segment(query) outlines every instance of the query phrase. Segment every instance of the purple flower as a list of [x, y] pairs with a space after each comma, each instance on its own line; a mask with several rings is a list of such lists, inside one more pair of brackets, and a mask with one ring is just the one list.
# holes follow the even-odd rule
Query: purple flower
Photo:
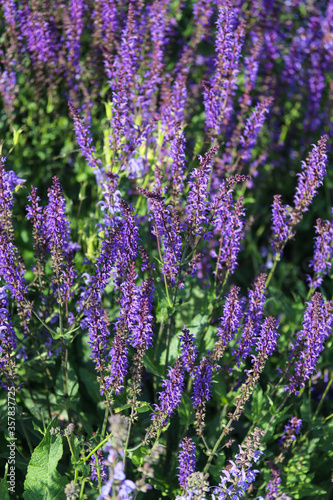
[[270, 97], [263, 99], [255, 108], [250, 117], [246, 121], [243, 133], [240, 138], [241, 151], [240, 149], [241, 156], [244, 161], [247, 161], [251, 159], [253, 147], [256, 145], [257, 137], [264, 123], [265, 119], [265, 114], [268, 113], [270, 106], [273, 101], [274, 100]]
[[120, 330], [116, 332], [114, 337], [112, 346], [110, 350], [109, 356], [110, 360], [107, 370], [110, 374], [105, 377], [105, 387], [115, 392], [115, 394], [119, 394], [124, 387], [123, 383], [127, 374], [129, 365], [127, 357], [128, 353], [128, 347], [127, 347], [124, 333]]
[[102, 163], [100, 159], [95, 159], [94, 154], [96, 153], [96, 149], [92, 144], [92, 138], [88, 126], [84, 124], [82, 119], [79, 114], [77, 110], [71, 102], [68, 103], [70, 114], [73, 118], [74, 124], [74, 128], [76, 139], [83, 155], [87, 161], [88, 165], [93, 169], [96, 176], [97, 181], [99, 185], [102, 183], [103, 177]]
[[284, 444], [284, 446], [288, 446], [296, 439], [296, 435], [298, 435], [302, 426], [302, 421], [301, 419], [297, 419], [297, 417], [292, 417], [286, 425], [279, 441], [280, 445]]
[[273, 468], [271, 473], [272, 477], [272, 478], [268, 483], [265, 489], [266, 489], [267, 494], [266, 495], [265, 500], [274, 500], [278, 498], [280, 498], [281, 493], [279, 491], [279, 487], [281, 483], [280, 470], [275, 464], [273, 464]]
[[331, 261], [333, 254], [333, 223], [332, 221], [317, 219], [316, 224], [316, 232], [318, 236], [315, 238], [314, 253], [314, 258], [310, 261], [309, 266], [313, 268], [316, 274], [313, 280], [310, 276], [307, 277], [309, 284], [315, 288], [318, 288], [322, 284], [324, 276], [328, 274], [332, 266]]
[[184, 489], [186, 489], [188, 485], [188, 478], [191, 474], [195, 472], [195, 466], [196, 462], [195, 453], [195, 445], [191, 438], [185, 437], [180, 443], [180, 447], [181, 449], [178, 454], [179, 468], [178, 466], [179, 472], [178, 477], [180, 486]]
[[153, 323], [152, 307], [154, 286], [153, 283], [153, 279], [150, 277], [142, 283], [141, 287], [137, 288], [137, 294], [134, 300], [134, 310], [131, 317], [129, 332], [129, 341], [132, 346], [142, 351], [152, 345], [153, 331]]
[[192, 403], [195, 408], [199, 407], [204, 402], [209, 400], [211, 395], [211, 386], [212, 372], [213, 368], [208, 358], [203, 357], [198, 367], [196, 367], [195, 372], [193, 384]]
[[75, 274], [72, 262], [73, 253], [70, 249], [70, 224], [66, 216], [65, 200], [62, 191], [58, 178], [54, 176], [52, 187], [48, 189], [48, 195], [49, 201], [44, 210], [44, 228], [47, 247], [51, 254], [51, 265], [54, 275], [53, 280], [54, 284], [58, 286], [58, 300], [69, 299], [71, 286], [73, 285]]
[[291, 345], [291, 351], [289, 355], [289, 359], [293, 359], [292, 366], [295, 372], [290, 376], [289, 381], [285, 388], [291, 392], [294, 392], [297, 396], [299, 393], [299, 388], [305, 387], [305, 381], [310, 378], [311, 374], [315, 371], [317, 362], [324, 347], [324, 343], [331, 333], [332, 323], [333, 323], [332, 306], [332, 302], [325, 302], [321, 292], [316, 292], [313, 297], [307, 304], [303, 322], [303, 329], [297, 333], [297, 338], [294, 344]]
[[6, 287], [0, 287], [0, 372], [1, 376], [0, 385], [7, 390], [14, 385], [17, 371], [15, 366], [13, 354], [17, 346], [17, 337], [13, 327], [10, 315], [8, 309], [9, 305], [6, 291]]
[[256, 371], [263, 363], [263, 359], [267, 359], [274, 352], [279, 334], [277, 331], [278, 321], [272, 317], [268, 317], [262, 325], [260, 332], [256, 341], [256, 351], [260, 353], [257, 358], [253, 355], [252, 362]]
[[240, 248], [241, 237], [244, 225], [244, 220], [245, 210], [243, 206], [243, 199], [241, 196], [237, 201], [231, 214], [230, 218], [227, 222], [225, 230], [226, 241], [222, 248], [221, 257], [221, 262], [225, 262], [227, 269], [232, 273], [234, 272], [238, 264], [237, 259]]
[[20, 261], [20, 257], [16, 248], [9, 240], [7, 234], [0, 227], [0, 275], [4, 280], [13, 297], [15, 297], [18, 307], [19, 314], [24, 322], [30, 318], [32, 305], [27, 300], [27, 285], [24, 277], [25, 271], [24, 267]]
[[66, 57], [68, 63], [67, 65], [67, 69], [69, 76], [69, 84], [72, 89], [76, 90], [78, 81], [81, 75], [80, 54], [81, 56], [81, 38], [84, 27], [84, 12], [87, 7], [84, 0], [69, 0], [68, 6], [66, 10], [65, 17], [66, 20], [64, 28], [64, 39], [67, 52]]
[[271, 242], [273, 247], [275, 245], [277, 252], [287, 240], [289, 235], [289, 227], [288, 223], [290, 218], [288, 210], [289, 206], [282, 206], [282, 196], [278, 194], [274, 196], [274, 199], [272, 207], [272, 225], [275, 242]]
[[[113, 451], [115, 450], [110, 450], [109, 457], [108, 456], [109, 465], [109, 479], [106, 484], [102, 486], [101, 493], [96, 500], [109, 499], [115, 494], [119, 500], [132, 500], [136, 487], [134, 482], [130, 480], [126, 479], [122, 457], [118, 454]], [[110, 458], [113, 460], [109, 460]]]
[[12, 217], [12, 210], [14, 203], [13, 193], [16, 186], [21, 184], [25, 182], [25, 180], [18, 177], [14, 171], [5, 171], [5, 164], [6, 158], [1, 156], [0, 161], [0, 228], [5, 231], [10, 239], [12, 239], [13, 231], [11, 219]]
[[211, 394], [211, 386], [213, 370], [212, 360], [207, 357], [203, 357], [201, 361], [199, 366], [197, 366], [194, 372], [193, 390], [191, 398], [193, 406], [196, 410], [196, 419], [195, 423], [196, 431], [198, 435], [202, 435], [204, 423], [206, 403], [210, 398]]
[[227, 345], [234, 337], [238, 330], [242, 316], [242, 302], [239, 297], [240, 288], [233, 285], [226, 299], [223, 310], [223, 315], [220, 319], [221, 325], [217, 329], [217, 342], [215, 346], [213, 355], [214, 359], [220, 359], [223, 355], [225, 349]]
[[152, 228], [152, 232], [156, 237], [164, 252], [164, 256], [160, 255], [163, 260], [163, 265], [161, 271], [167, 278], [171, 286], [175, 286], [179, 267], [178, 263], [181, 259], [182, 253], [182, 238], [180, 232], [180, 224], [178, 214], [176, 209], [169, 206], [165, 206], [164, 199], [161, 195], [160, 190], [157, 189], [152, 193], [145, 189], [138, 188], [138, 191], [148, 199], [149, 203], [149, 208], [152, 213], [149, 217], [149, 220], [154, 220], [156, 226]]
[[[103, 483], [108, 480], [107, 479], [107, 475], [108, 469], [104, 462], [106, 462], [102, 449], [98, 449], [96, 453], [97, 454], [99, 470], [100, 478], [101, 482]], [[96, 463], [96, 459], [95, 455], [93, 455], [90, 460], [89, 464], [91, 468], [91, 479], [96, 482], [98, 482], [98, 475]]]
[[212, 130], [216, 134], [221, 133], [222, 127], [230, 117], [233, 109], [231, 98], [237, 87], [237, 77], [239, 70], [239, 64], [244, 37], [244, 28], [242, 24], [237, 26], [236, 12], [229, 3], [219, 8], [219, 14], [217, 22], [216, 53], [217, 57], [215, 61], [216, 68], [215, 73], [212, 79], [204, 84], [204, 103], [206, 115], [206, 122], [207, 128]]
[[221, 480], [217, 488], [214, 488], [214, 493], [212, 497], [215, 500], [223, 500], [229, 497], [235, 500], [242, 498], [252, 482], [254, 482], [259, 471], [252, 469], [253, 463], [257, 462], [263, 453], [258, 449], [262, 432], [259, 428], [255, 428], [253, 435], [246, 438], [244, 447], [239, 446], [239, 453], [235, 455], [235, 460], [233, 461], [229, 460], [230, 466], [222, 471], [223, 476], [220, 477]]
[[199, 160], [200, 166], [192, 171], [190, 176], [189, 183], [190, 189], [187, 197], [185, 211], [187, 215], [187, 225], [193, 236], [199, 235], [209, 219], [209, 211], [210, 207], [208, 185], [212, 167], [212, 160], [216, 153], [218, 147], [214, 147], [207, 152], [204, 157], [199, 156]]
[[303, 213], [308, 210], [308, 208], [313, 198], [317, 193], [318, 188], [320, 187], [326, 174], [327, 158], [326, 150], [327, 136], [324, 136], [319, 140], [318, 145], [313, 145], [313, 149], [310, 153], [306, 161], [302, 163], [302, 172], [298, 174], [298, 184], [296, 188], [296, 193], [294, 199], [294, 203], [295, 207], [292, 216], [292, 221], [293, 225], [299, 222]]
[[252, 348], [255, 344], [258, 336], [261, 322], [263, 315], [263, 310], [265, 302], [266, 293], [265, 292], [265, 284], [267, 276], [266, 274], [260, 274], [254, 281], [252, 290], [249, 291], [248, 296], [248, 306], [245, 315], [245, 319], [242, 334], [238, 342], [239, 344], [239, 348], [233, 352], [237, 354], [237, 358], [245, 360], [249, 354]]
[[172, 413], [176, 410], [180, 403], [185, 381], [184, 372], [182, 366], [182, 362], [181, 358], [177, 358], [174, 367], [169, 367], [168, 372], [168, 379], [163, 380], [162, 385], [164, 391], [159, 393], [159, 405], [154, 404], [155, 410], [152, 415], [152, 419], [155, 427], [162, 428], [167, 422]]
[[195, 341], [194, 337], [186, 327], [184, 326], [183, 330], [181, 335], [179, 335], [180, 343], [181, 356], [183, 363], [184, 368], [188, 373], [193, 374], [195, 360], [197, 355], [197, 349], [195, 345]]

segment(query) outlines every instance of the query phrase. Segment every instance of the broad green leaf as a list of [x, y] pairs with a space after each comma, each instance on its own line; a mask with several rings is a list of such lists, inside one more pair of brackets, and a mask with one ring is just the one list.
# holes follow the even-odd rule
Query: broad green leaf
[[50, 429], [55, 425], [55, 418], [47, 428], [44, 438], [34, 451], [30, 460], [24, 486], [24, 500], [62, 500], [64, 497], [64, 489], [68, 481], [66, 477], [61, 476], [56, 469], [59, 461], [63, 453], [62, 436], [50, 435]]

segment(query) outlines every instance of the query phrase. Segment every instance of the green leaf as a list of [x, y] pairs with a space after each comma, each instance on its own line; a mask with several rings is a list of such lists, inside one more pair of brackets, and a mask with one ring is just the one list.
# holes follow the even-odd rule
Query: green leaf
[[181, 403], [178, 409], [180, 424], [183, 425], [189, 426], [192, 421], [193, 406], [189, 397], [185, 394], [183, 394], [181, 399]]
[[55, 426], [56, 418], [48, 426], [44, 438], [34, 451], [30, 460], [24, 486], [24, 500], [62, 500], [64, 497], [64, 489], [68, 481], [66, 477], [61, 476], [56, 469], [59, 461], [63, 453], [62, 436], [50, 435], [50, 429]]
[[3, 478], [1, 479], [0, 484], [0, 496], [1, 500], [10, 500], [9, 494], [8, 491], [7, 474], [8, 472], [8, 464], [6, 464], [5, 469], [5, 474]]

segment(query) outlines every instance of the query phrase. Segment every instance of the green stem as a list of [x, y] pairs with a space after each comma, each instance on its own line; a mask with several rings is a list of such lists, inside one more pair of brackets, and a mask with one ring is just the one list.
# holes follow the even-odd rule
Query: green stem
[[106, 430], [107, 422], [108, 421], [109, 407], [107, 406], [105, 410], [104, 419], [102, 428], [102, 432], [101, 434], [102, 438], [104, 438]]
[[332, 376], [327, 385], [323, 394], [317, 407], [317, 409], [314, 415], [314, 419], [316, 418], [319, 412], [327, 394], [333, 382], [333, 376]]
[[88, 479], [89, 478], [82, 478], [81, 488], [80, 491], [79, 500], [83, 500], [84, 496], [82, 495], [84, 495], [84, 491], [85, 483]]
[[112, 433], [110, 433], [86, 456], [82, 461], [77, 464], [79, 465], [84, 464], [96, 451], [108, 441], [109, 441], [112, 435]]

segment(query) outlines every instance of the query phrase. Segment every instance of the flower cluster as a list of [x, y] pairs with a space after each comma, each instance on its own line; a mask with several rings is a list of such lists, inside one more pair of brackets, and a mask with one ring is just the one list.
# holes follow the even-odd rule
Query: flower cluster
[[292, 417], [286, 425], [279, 441], [279, 444], [284, 446], [282, 447], [288, 447], [291, 443], [293, 441], [296, 439], [296, 435], [298, 435], [302, 426], [302, 420], [297, 418], [298, 417]]
[[310, 378], [311, 374], [315, 371], [317, 362], [324, 347], [324, 343], [330, 334], [333, 321], [332, 306], [332, 302], [326, 302], [320, 292], [316, 292], [311, 300], [307, 303], [307, 307], [304, 315], [303, 326], [302, 330], [297, 333], [297, 339], [291, 346], [289, 358], [293, 360], [290, 364], [294, 373], [290, 374], [289, 383], [284, 387], [291, 392], [294, 392], [297, 396], [299, 393], [299, 388], [304, 388], [306, 380]]
[[259, 470], [252, 469], [253, 463], [257, 462], [263, 453], [258, 449], [263, 431], [257, 428], [255, 428], [252, 436], [246, 438], [244, 446], [239, 446], [239, 453], [235, 455], [235, 461], [228, 461], [232, 465], [222, 470], [221, 480], [217, 488], [215, 488], [212, 497], [213, 500], [223, 500], [228, 498], [229, 495], [231, 499], [237, 500], [243, 497], [245, 492], [255, 480]]
[[[309, 285], [317, 289], [322, 284], [324, 276], [327, 275], [331, 268], [331, 260], [333, 256], [333, 247], [332, 243], [333, 233], [333, 222], [327, 220], [317, 219], [316, 224], [316, 232], [318, 236], [315, 239], [313, 260], [310, 261], [309, 266], [314, 269], [315, 274], [314, 278], [307, 277]], [[333, 214], [333, 209], [331, 213]]]
[[188, 483], [188, 477], [195, 472], [195, 466], [196, 462], [195, 453], [195, 445], [191, 438], [185, 437], [180, 443], [180, 450], [178, 455], [179, 467], [178, 466], [179, 472], [178, 476], [179, 480], [179, 483], [182, 488], [186, 490]]

